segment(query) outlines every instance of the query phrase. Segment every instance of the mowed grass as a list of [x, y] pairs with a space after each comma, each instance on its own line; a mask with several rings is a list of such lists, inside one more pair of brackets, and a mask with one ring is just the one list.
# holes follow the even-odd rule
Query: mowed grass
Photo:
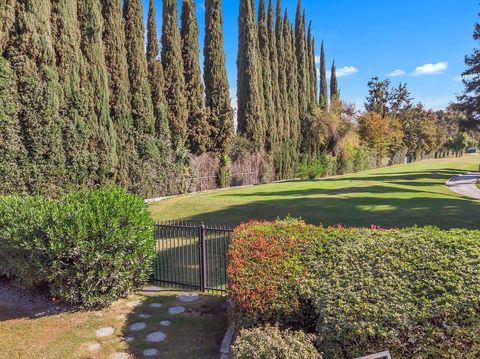
[[416, 163], [390, 167], [330, 178], [306, 181], [293, 181], [180, 196], [159, 202], [151, 205], [152, 216], [157, 221], [175, 220], [190, 221], [197, 223], [235, 225], [253, 219], [265, 219], [270, 220], [289, 216], [302, 218], [309, 223], [326, 225], [343, 224], [349, 226], [366, 227], [377, 225], [387, 228], [432, 225], [442, 228], [479, 228], [480, 202], [462, 197], [449, 190], [445, 185], [446, 181], [454, 175], [468, 171], [475, 171], [479, 169], [480, 155], [468, 155], [463, 157], [421, 161]]

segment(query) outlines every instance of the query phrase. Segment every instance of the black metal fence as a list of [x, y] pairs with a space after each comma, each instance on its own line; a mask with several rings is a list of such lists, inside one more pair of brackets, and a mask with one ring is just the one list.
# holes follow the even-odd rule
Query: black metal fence
[[225, 227], [217, 226], [195, 225], [191, 223], [160, 223], [155, 225], [156, 254], [152, 279], [153, 283], [164, 286], [210, 292], [222, 293], [226, 291], [227, 267], [227, 252], [232, 229]]

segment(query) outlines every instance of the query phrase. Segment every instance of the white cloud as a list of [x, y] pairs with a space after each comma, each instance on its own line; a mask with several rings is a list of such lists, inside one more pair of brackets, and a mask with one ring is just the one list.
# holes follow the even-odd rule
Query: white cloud
[[406, 75], [406, 72], [404, 70], [398, 69], [393, 71], [388, 74], [389, 77], [397, 77]]
[[446, 62], [438, 62], [440, 63], [432, 64], [427, 64], [417, 67], [413, 74], [411, 75], [416, 76], [417, 76], [439, 74], [443, 73], [448, 67], [448, 63]]
[[358, 73], [359, 70], [356, 67], [352, 66], [348, 66], [341, 68], [337, 69], [336, 73], [338, 78], [343, 77], [349, 76], [354, 74]]
[[435, 110], [439, 110], [444, 109], [451, 103], [455, 101], [455, 98], [450, 96], [450, 97], [429, 98], [423, 99], [424, 106], [428, 109]]
[[321, 60], [321, 58], [318, 54], [316, 57], [315, 55], [315, 62], [316, 64], [320, 64]]

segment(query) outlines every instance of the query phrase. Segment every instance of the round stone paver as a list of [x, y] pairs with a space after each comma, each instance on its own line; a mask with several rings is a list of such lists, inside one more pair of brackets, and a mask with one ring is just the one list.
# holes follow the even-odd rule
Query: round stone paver
[[146, 323], [142, 322], [138, 322], [136, 323], [130, 324], [128, 328], [132, 331], [140, 331], [146, 328]]
[[162, 304], [160, 303], [151, 303], [150, 306], [152, 308], [161, 308], [162, 306]]
[[167, 320], [164, 320], [160, 322], [160, 325], [165, 326], [171, 326], [171, 321]]
[[129, 354], [124, 352], [117, 352], [112, 355], [112, 359], [129, 359], [131, 358]]
[[177, 307], [172, 307], [168, 309], [168, 312], [171, 314], [180, 314], [185, 312], [185, 308], [180, 306], [175, 306]]
[[104, 327], [97, 330], [96, 331], [96, 336], [99, 337], [104, 337], [112, 335], [114, 332], [114, 328], [112, 327]]
[[147, 341], [150, 342], [156, 342], [156, 343], [165, 341], [166, 337], [166, 334], [162, 332], [153, 332], [149, 334], [148, 334], [146, 338]]
[[154, 356], [158, 354], [158, 350], [153, 348], [149, 349], [147, 349], [143, 351], [143, 355], [147, 357]]
[[145, 313], [143, 314], [139, 314], [138, 316], [143, 319], [146, 319], [151, 317], [151, 315], [149, 314], [145, 314]]
[[101, 349], [101, 347], [100, 343], [91, 343], [87, 345], [88, 350], [93, 352], [97, 351]]
[[184, 302], [193, 302], [198, 300], [199, 298], [199, 296], [195, 293], [182, 293], [177, 297], [179, 301]]

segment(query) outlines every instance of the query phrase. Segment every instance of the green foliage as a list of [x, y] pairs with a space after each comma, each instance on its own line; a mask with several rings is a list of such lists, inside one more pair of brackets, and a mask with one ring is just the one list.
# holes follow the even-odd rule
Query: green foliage
[[326, 69], [325, 50], [323, 40], [322, 42], [321, 48], [320, 69], [320, 107], [323, 111], [327, 111], [328, 109], [328, 93], [327, 82]]
[[187, 121], [188, 117], [187, 100], [185, 96], [185, 88], [184, 69], [182, 57], [181, 40], [178, 25], [178, 18], [177, 1], [171, 0], [163, 0], [162, 23], [162, 61], [164, 74], [165, 84], [164, 90], [167, 107], [167, 115], [171, 133], [172, 141], [175, 147], [182, 147], [186, 145], [187, 139]]
[[312, 157], [305, 155], [302, 159], [298, 167], [296, 176], [294, 177], [305, 179], [314, 179], [323, 176], [325, 172], [325, 167], [322, 159], [316, 156]]
[[336, 73], [336, 68], [335, 61], [333, 61], [332, 66], [331, 72], [330, 87], [330, 97], [331, 105], [333, 106], [337, 105], [338, 107], [340, 100], [340, 94]]
[[297, 65], [298, 97], [299, 115], [302, 120], [304, 119], [307, 113], [309, 100], [308, 79], [308, 73], [307, 59], [308, 61], [307, 52], [306, 33], [305, 27], [304, 16], [302, 16], [302, 9], [301, 0], [298, 0], [295, 19], [295, 32], [294, 36], [295, 40], [293, 42], [294, 53], [296, 57]]
[[266, 128], [266, 119], [262, 77], [261, 59], [260, 59], [258, 39], [253, 3], [249, 0], [240, 0], [240, 5], [238, 21], [239, 30], [238, 39], [237, 80], [237, 90], [238, 108], [237, 112], [238, 124], [238, 132], [254, 144], [255, 150], [260, 150], [263, 146], [265, 142]]
[[57, 201], [50, 201], [40, 197], [4, 197], [0, 199], [0, 256], [2, 260], [1, 274], [6, 275], [25, 288], [46, 290], [53, 298], [90, 308], [107, 305], [113, 301], [144, 284], [150, 273], [150, 263], [154, 253], [153, 224], [143, 198], [128, 194], [122, 189], [114, 187], [82, 191], [68, 195]]
[[302, 331], [281, 330], [278, 326], [274, 326], [266, 325], [267, 326], [250, 329], [245, 329], [241, 330], [235, 341], [232, 351], [234, 359], [292, 359], [296, 358], [309, 359], [318, 359], [322, 357], [316, 349], [314, 343], [315, 337], [311, 335], [307, 335]]
[[240, 325], [253, 325], [266, 322], [279, 322], [315, 331], [318, 336], [317, 347], [329, 358], [356, 357], [388, 348], [394, 357], [409, 358], [476, 358], [480, 353], [478, 330], [480, 326], [480, 287], [479, 283], [480, 247], [478, 231], [458, 230], [443, 231], [433, 227], [403, 229], [399, 230], [328, 228], [309, 226], [300, 221], [289, 220], [273, 222], [253, 222], [241, 226], [235, 231], [230, 251], [229, 292], [233, 301], [232, 317]]

